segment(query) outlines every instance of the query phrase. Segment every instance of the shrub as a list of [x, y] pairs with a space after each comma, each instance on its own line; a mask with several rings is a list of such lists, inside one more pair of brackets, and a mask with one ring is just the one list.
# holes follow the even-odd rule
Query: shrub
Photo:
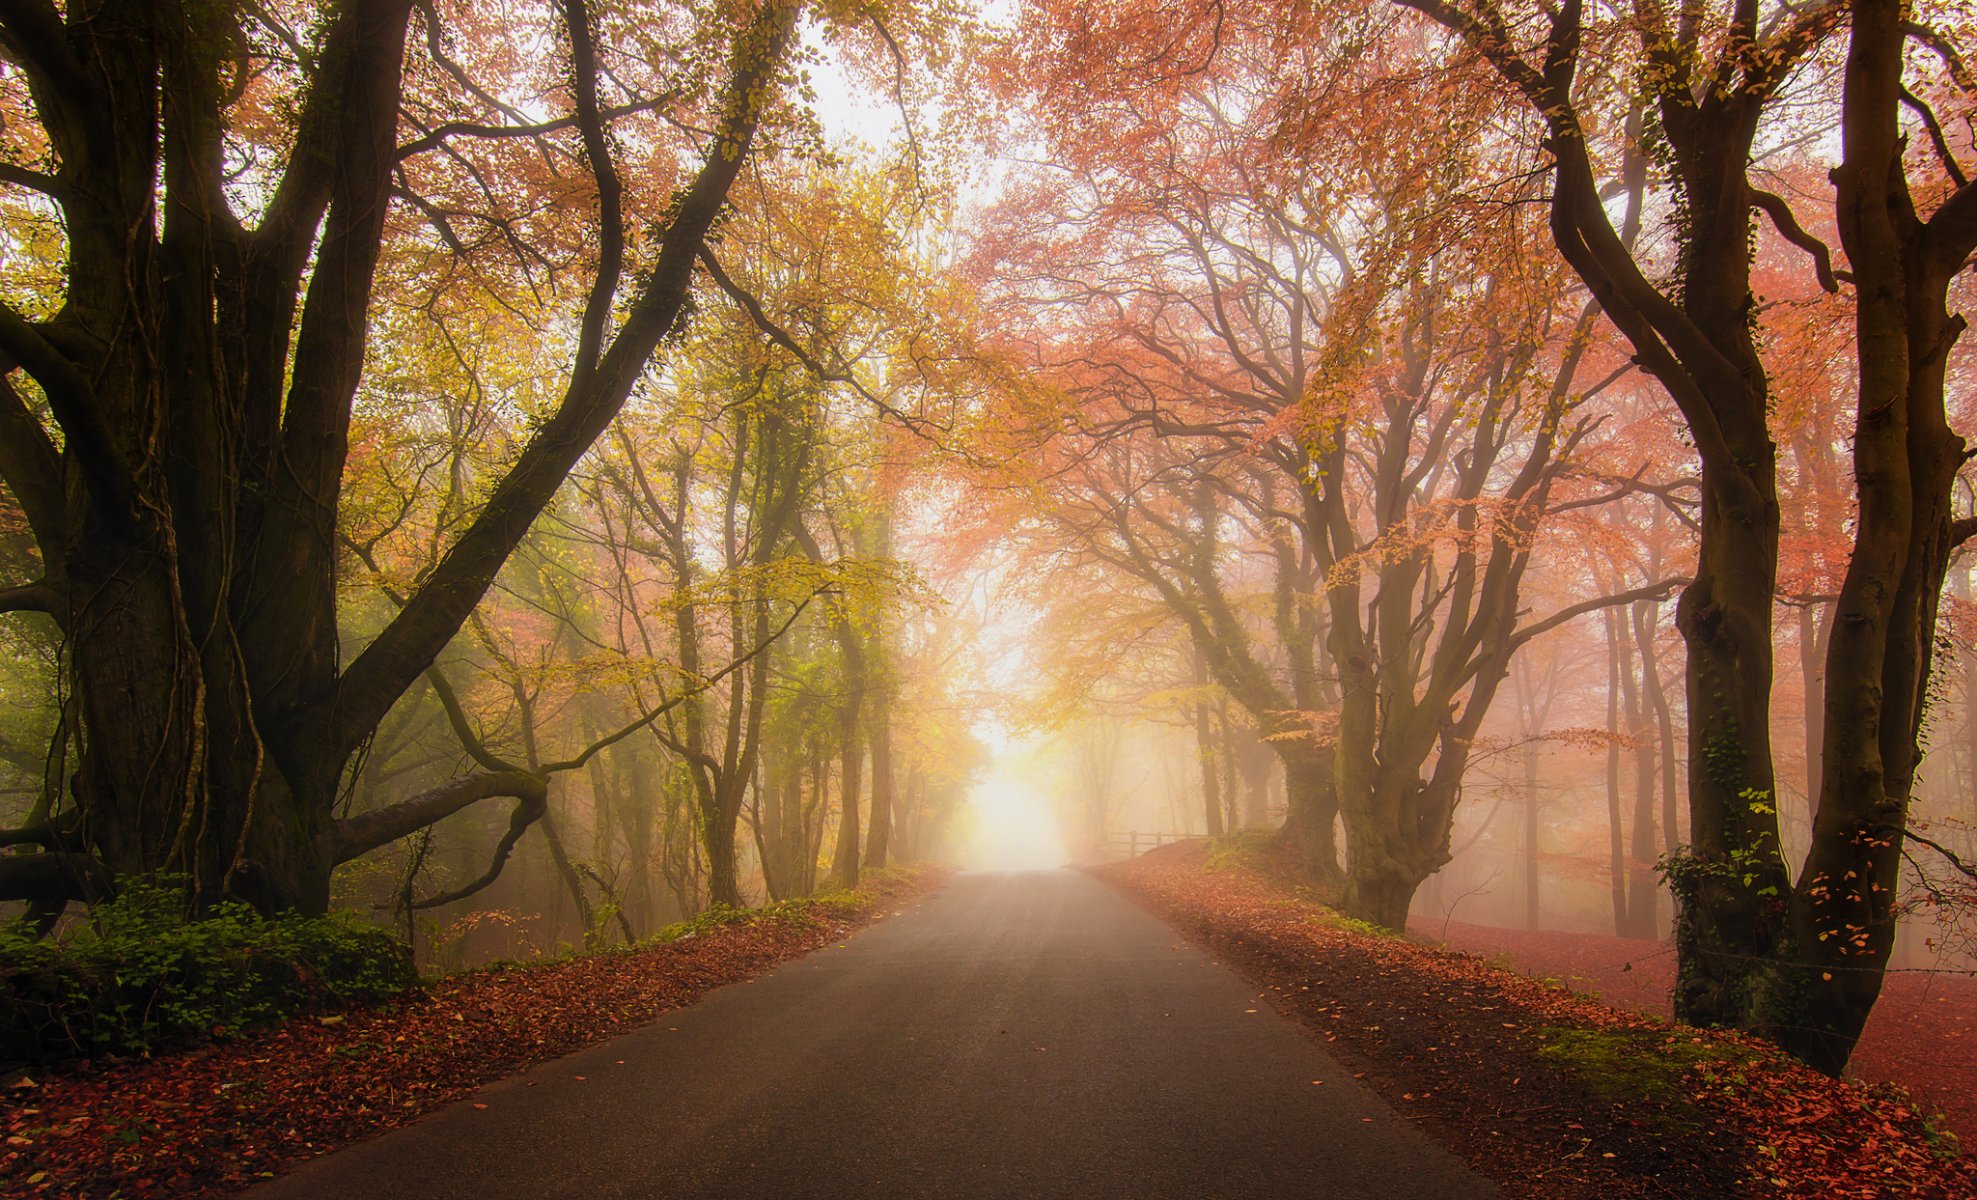
[[244, 905], [224, 902], [194, 921], [184, 918], [184, 890], [169, 879], [128, 880], [118, 900], [92, 909], [88, 920], [53, 939], [41, 941], [19, 927], [0, 927], [0, 1060], [41, 1063], [106, 1054], [134, 1054], [180, 1046], [312, 1012], [327, 1011], [395, 996], [418, 982], [410, 957], [395, 936], [348, 915], [263, 917]]

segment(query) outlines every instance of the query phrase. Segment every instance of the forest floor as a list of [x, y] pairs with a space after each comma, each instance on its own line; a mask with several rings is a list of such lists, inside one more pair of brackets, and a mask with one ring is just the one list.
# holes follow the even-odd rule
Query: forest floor
[[1969, 1200], [1977, 1195], [1977, 1161], [1962, 1155], [1902, 1092], [1827, 1079], [1748, 1037], [1684, 1027], [1508, 970], [1473, 955], [1427, 946], [1344, 921], [1258, 859], [1189, 842], [1095, 871], [1271, 993], [1276, 1008], [1303, 1025], [1382, 1096], [1502, 1187], [1506, 1196], [1545, 1200], [1628, 1200], [1675, 1197], [1779, 1197], [1794, 1200]]
[[942, 871], [916, 870], [878, 874], [854, 891], [693, 922], [638, 945], [547, 962], [498, 966], [443, 978], [394, 1003], [327, 1016], [302, 1018], [234, 1040], [157, 1058], [111, 1060], [20, 1078], [0, 1093], [0, 1196], [148, 1200], [226, 1191], [275, 1175], [285, 1167], [412, 1120], [507, 1075], [653, 1021], [716, 987], [751, 978], [898, 911], [905, 902], [939, 885]]
[[[1977, 977], [1919, 971], [1891, 972], [1848, 1070], [1863, 1082], [1897, 1084], [1940, 1113], [1941, 1124], [1977, 1153]], [[1668, 1017], [1676, 964], [1672, 946], [1661, 942], [1592, 934], [1534, 932], [1452, 922], [1415, 922], [1412, 931], [1464, 952], [1482, 955], [1520, 972], [1546, 978], [1592, 994], [1617, 1007]]]

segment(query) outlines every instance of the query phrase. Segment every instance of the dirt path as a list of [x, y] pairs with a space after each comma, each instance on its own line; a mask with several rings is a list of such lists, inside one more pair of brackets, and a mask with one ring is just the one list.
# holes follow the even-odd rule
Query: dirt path
[[1378, 1099], [1239, 980], [1156, 920], [1086, 875], [1062, 872], [963, 875], [913, 911], [753, 982], [720, 990], [650, 1028], [545, 1065], [405, 1128], [315, 1162], [247, 1196], [402, 1200], [793, 1196], [1134, 1198], [1297, 1197], [1485, 1200], [1497, 1193]]

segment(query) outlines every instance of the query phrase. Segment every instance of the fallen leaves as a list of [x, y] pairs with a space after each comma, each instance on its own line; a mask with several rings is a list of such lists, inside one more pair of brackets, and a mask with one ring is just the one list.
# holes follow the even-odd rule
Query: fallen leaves
[[[1278, 991], [1290, 1011], [1374, 1089], [1522, 1196], [1595, 1200], [1680, 1196], [1778, 1197], [1784, 1200], [1970, 1200], [1977, 1195], [1977, 1164], [1941, 1154], [1924, 1122], [1900, 1095], [1827, 1079], [1747, 1037], [1681, 1027], [1491, 965], [1480, 958], [1339, 927], [1323, 910], [1244, 866], [1203, 870], [1201, 849], [1183, 845], [1097, 871], [1178, 926], [1256, 983]], [[1664, 986], [1673, 956], [1652, 945], [1604, 958], [1612, 979], [1636, 995]], [[1941, 1041], [1923, 1040], [1919, 1052], [1941, 1051]], [[1941, 1019], [1940, 1006], [1921, 1015]]]
[[302, 1020], [235, 1041], [150, 1060], [116, 1060], [17, 1083], [0, 1097], [0, 1195], [158, 1200], [243, 1187], [297, 1162], [411, 1119], [537, 1063], [652, 1022], [661, 1013], [694, 1002], [704, 991], [759, 974], [789, 959], [832, 944], [938, 877], [876, 885], [856, 902], [718, 927], [674, 942], [526, 966], [492, 969], [439, 980], [423, 996], [322, 1021]]
[[[1878, 1001], [1849, 1066], [1849, 1074], [1869, 1082], [1896, 1084], [1943, 1111], [1944, 1124], [1968, 1144], [1977, 1144], [1977, 978], [1964, 975], [1898, 972], [1887, 975]], [[1460, 951], [1508, 960], [1513, 969], [1532, 975], [1554, 977], [1568, 986], [1593, 993], [1611, 1005], [1669, 1017], [1676, 962], [1670, 947], [1661, 943], [1597, 934], [1512, 930], [1456, 922], [1426, 930]], [[1946, 1054], [1952, 1047], [1974, 1048]]]

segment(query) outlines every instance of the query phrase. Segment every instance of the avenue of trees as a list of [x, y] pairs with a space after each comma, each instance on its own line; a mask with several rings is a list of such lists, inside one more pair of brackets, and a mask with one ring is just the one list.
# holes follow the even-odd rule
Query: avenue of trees
[[[910, 645], [911, 583], [886, 557], [893, 408], [847, 407], [853, 377], [919, 407], [907, 343], [930, 346], [939, 302], [885, 212], [916, 203], [902, 166], [833, 167], [797, 94], [808, 38], [843, 40], [895, 73], [945, 39], [932, 10], [548, 6], [515, 10], [369, 0], [338, 6], [19, 4], [5, 13], [10, 301], [4, 312], [4, 473], [11, 520], [8, 612], [39, 614], [18, 628], [18, 687], [50, 696], [14, 757], [34, 796], [0, 866], [0, 888], [50, 919], [64, 901], [101, 899], [125, 876], [166, 872], [185, 879], [193, 905], [238, 897], [265, 911], [326, 909], [335, 869], [490, 800], [511, 810], [486, 867], [409, 906], [455, 901], [494, 881], [522, 835], [539, 824], [581, 908], [592, 901], [557, 837], [549, 799], [559, 780], [588, 772], [594, 802], [626, 791], [629, 889], [645, 896], [662, 865], [679, 906], [740, 902], [736, 842], [742, 823], [768, 847], [816, 840], [827, 785], [841, 792], [839, 878], [886, 858], [895, 835], [894, 758], [953, 763], [951, 744], [893, 756], [887, 716]], [[794, 730], [765, 755], [763, 731], [799, 723], [783, 676], [845, 713], [833, 730]], [[858, 795], [865, 709], [877, 714], [878, 808], [864, 846]], [[840, 782], [793, 786], [803, 750], [845, 763]], [[839, 273], [855, 243], [890, 296]], [[914, 798], [935, 812], [952, 773]]]
[[[802, 895], [951, 841], [980, 768], [982, 581], [1032, 614], [1008, 719], [1061, 732], [1071, 766], [1065, 841], [1097, 853], [1145, 780], [1123, 763], [1149, 723], [1190, 753], [1188, 825], [1215, 836], [1270, 825], [1284, 857], [1351, 915], [1394, 930], [1478, 838], [1517, 846], [1528, 921], [1540, 913], [1541, 758], [1563, 746], [1595, 766], [1547, 804], [1589, 816], [1615, 933], [1675, 939], [1680, 1017], [1757, 1031], [1824, 1071], [1841, 1071], [1874, 1003], [1905, 917], [1968, 908], [1977, 727], [1972, 721], [1970, 400], [1958, 312], [1977, 245], [1977, 89], [1962, 10], [1889, 0], [1716, 2], [1032, 0], [997, 27], [943, 0], [204, 2], [0, 0], [0, 789], [0, 896], [43, 931], [144, 875], [179, 881], [188, 915], [233, 899], [270, 914], [362, 906], [417, 934], [550, 907], [588, 943], [717, 906]], [[894, 129], [879, 148], [833, 140], [824, 114], [858, 100]]]

